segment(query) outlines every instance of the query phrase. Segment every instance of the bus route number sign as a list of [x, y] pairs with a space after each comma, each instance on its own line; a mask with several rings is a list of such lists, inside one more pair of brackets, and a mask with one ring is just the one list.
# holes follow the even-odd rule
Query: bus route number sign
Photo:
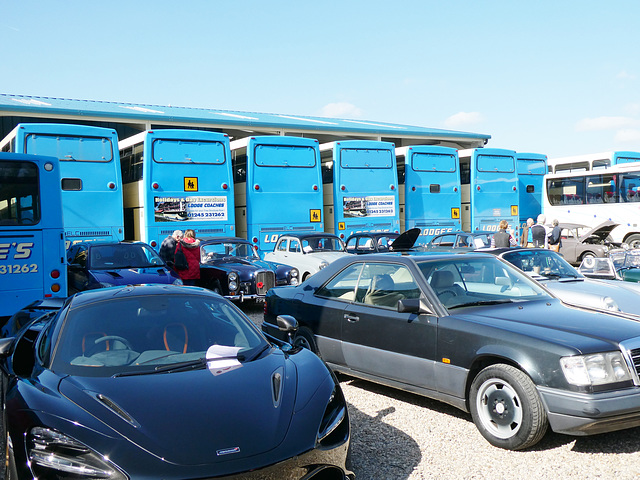
[[198, 190], [198, 177], [184, 177], [184, 191], [187, 192], [197, 192]]

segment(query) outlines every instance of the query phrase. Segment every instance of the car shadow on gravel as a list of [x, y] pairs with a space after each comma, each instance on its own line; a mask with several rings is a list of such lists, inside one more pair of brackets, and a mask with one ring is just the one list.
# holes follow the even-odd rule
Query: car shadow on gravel
[[[351, 427], [351, 468], [358, 479], [408, 479], [415, 468], [421, 461], [421, 450], [417, 442], [404, 432], [384, 422], [384, 417], [395, 412], [395, 408], [391, 407], [379, 410], [375, 416], [365, 414], [352, 405], [348, 403]], [[375, 457], [375, 461], [370, 460]]]

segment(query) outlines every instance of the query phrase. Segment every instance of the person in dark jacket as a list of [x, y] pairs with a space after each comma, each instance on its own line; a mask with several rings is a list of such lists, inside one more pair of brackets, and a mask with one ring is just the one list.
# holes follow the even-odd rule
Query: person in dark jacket
[[177, 243], [176, 249], [181, 248], [187, 260], [188, 268], [183, 270], [178, 270], [177, 273], [183, 281], [184, 285], [196, 285], [196, 281], [200, 279], [200, 240], [195, 238], [195, 230], [189, 229], [184, 232], [184, 238]]
[[178, 241], [180, 241], [183, 237], [183, 232], [180, 230], [175, 230], [172, 234], [166, 237], [162, 242], [159, 251], [159, 255], [165, 262], [168, 266], [173, 267], [174, 263], [176, 246]]
[[505, 248], [518, 245], [513, 236], [507, 231], [508, 226], [508, 222], [505, 220], [501, 220], [499, 224], [498, 232], [493, 235], [491, 239], [491, 248]]
[[546, 217], [543, 213], [537, 216], [537, 224], [531, 227], [533, 246], [537, 248], [548, 248], [548, 235], [549, 233], [547, 227], [544, 225], [546, 221]]
[[559, 222], [556, 218], [552, 222], [553, 227], [548, 239], [549, 249], [558, 252], [562, 245], [561, 238], [561, 229], [559, 226]]

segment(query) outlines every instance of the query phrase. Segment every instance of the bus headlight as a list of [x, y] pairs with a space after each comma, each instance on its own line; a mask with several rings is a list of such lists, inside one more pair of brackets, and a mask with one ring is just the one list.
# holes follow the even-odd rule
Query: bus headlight
[[230, 291], [236, 291], [238, 288], [238, 277], [237, 273], [233, 272], [230, 272], [228, 276], [228, 287]]
[[593, 386], [628, 381], [632, 380], [631, 374], [623, 357], [621, 352], [608, 352], [602, 353], [578, 356], [564, 357], [559, 360], [566, 379], [570, 384], [578, 386]]

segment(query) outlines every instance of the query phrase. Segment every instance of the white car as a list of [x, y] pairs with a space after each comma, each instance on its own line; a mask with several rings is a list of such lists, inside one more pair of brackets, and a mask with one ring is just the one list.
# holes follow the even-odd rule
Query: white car
[[278, 239], [273, 252], [269, 252], [264, 255], [264, 260], [291, 266], [297, 268], [303, 281], [327, 266], [333, 261], [341, 257], [351, 255], [345, 251], [344, 244], [340, 238], [333, 234], [321, 233], [285, 234]]

